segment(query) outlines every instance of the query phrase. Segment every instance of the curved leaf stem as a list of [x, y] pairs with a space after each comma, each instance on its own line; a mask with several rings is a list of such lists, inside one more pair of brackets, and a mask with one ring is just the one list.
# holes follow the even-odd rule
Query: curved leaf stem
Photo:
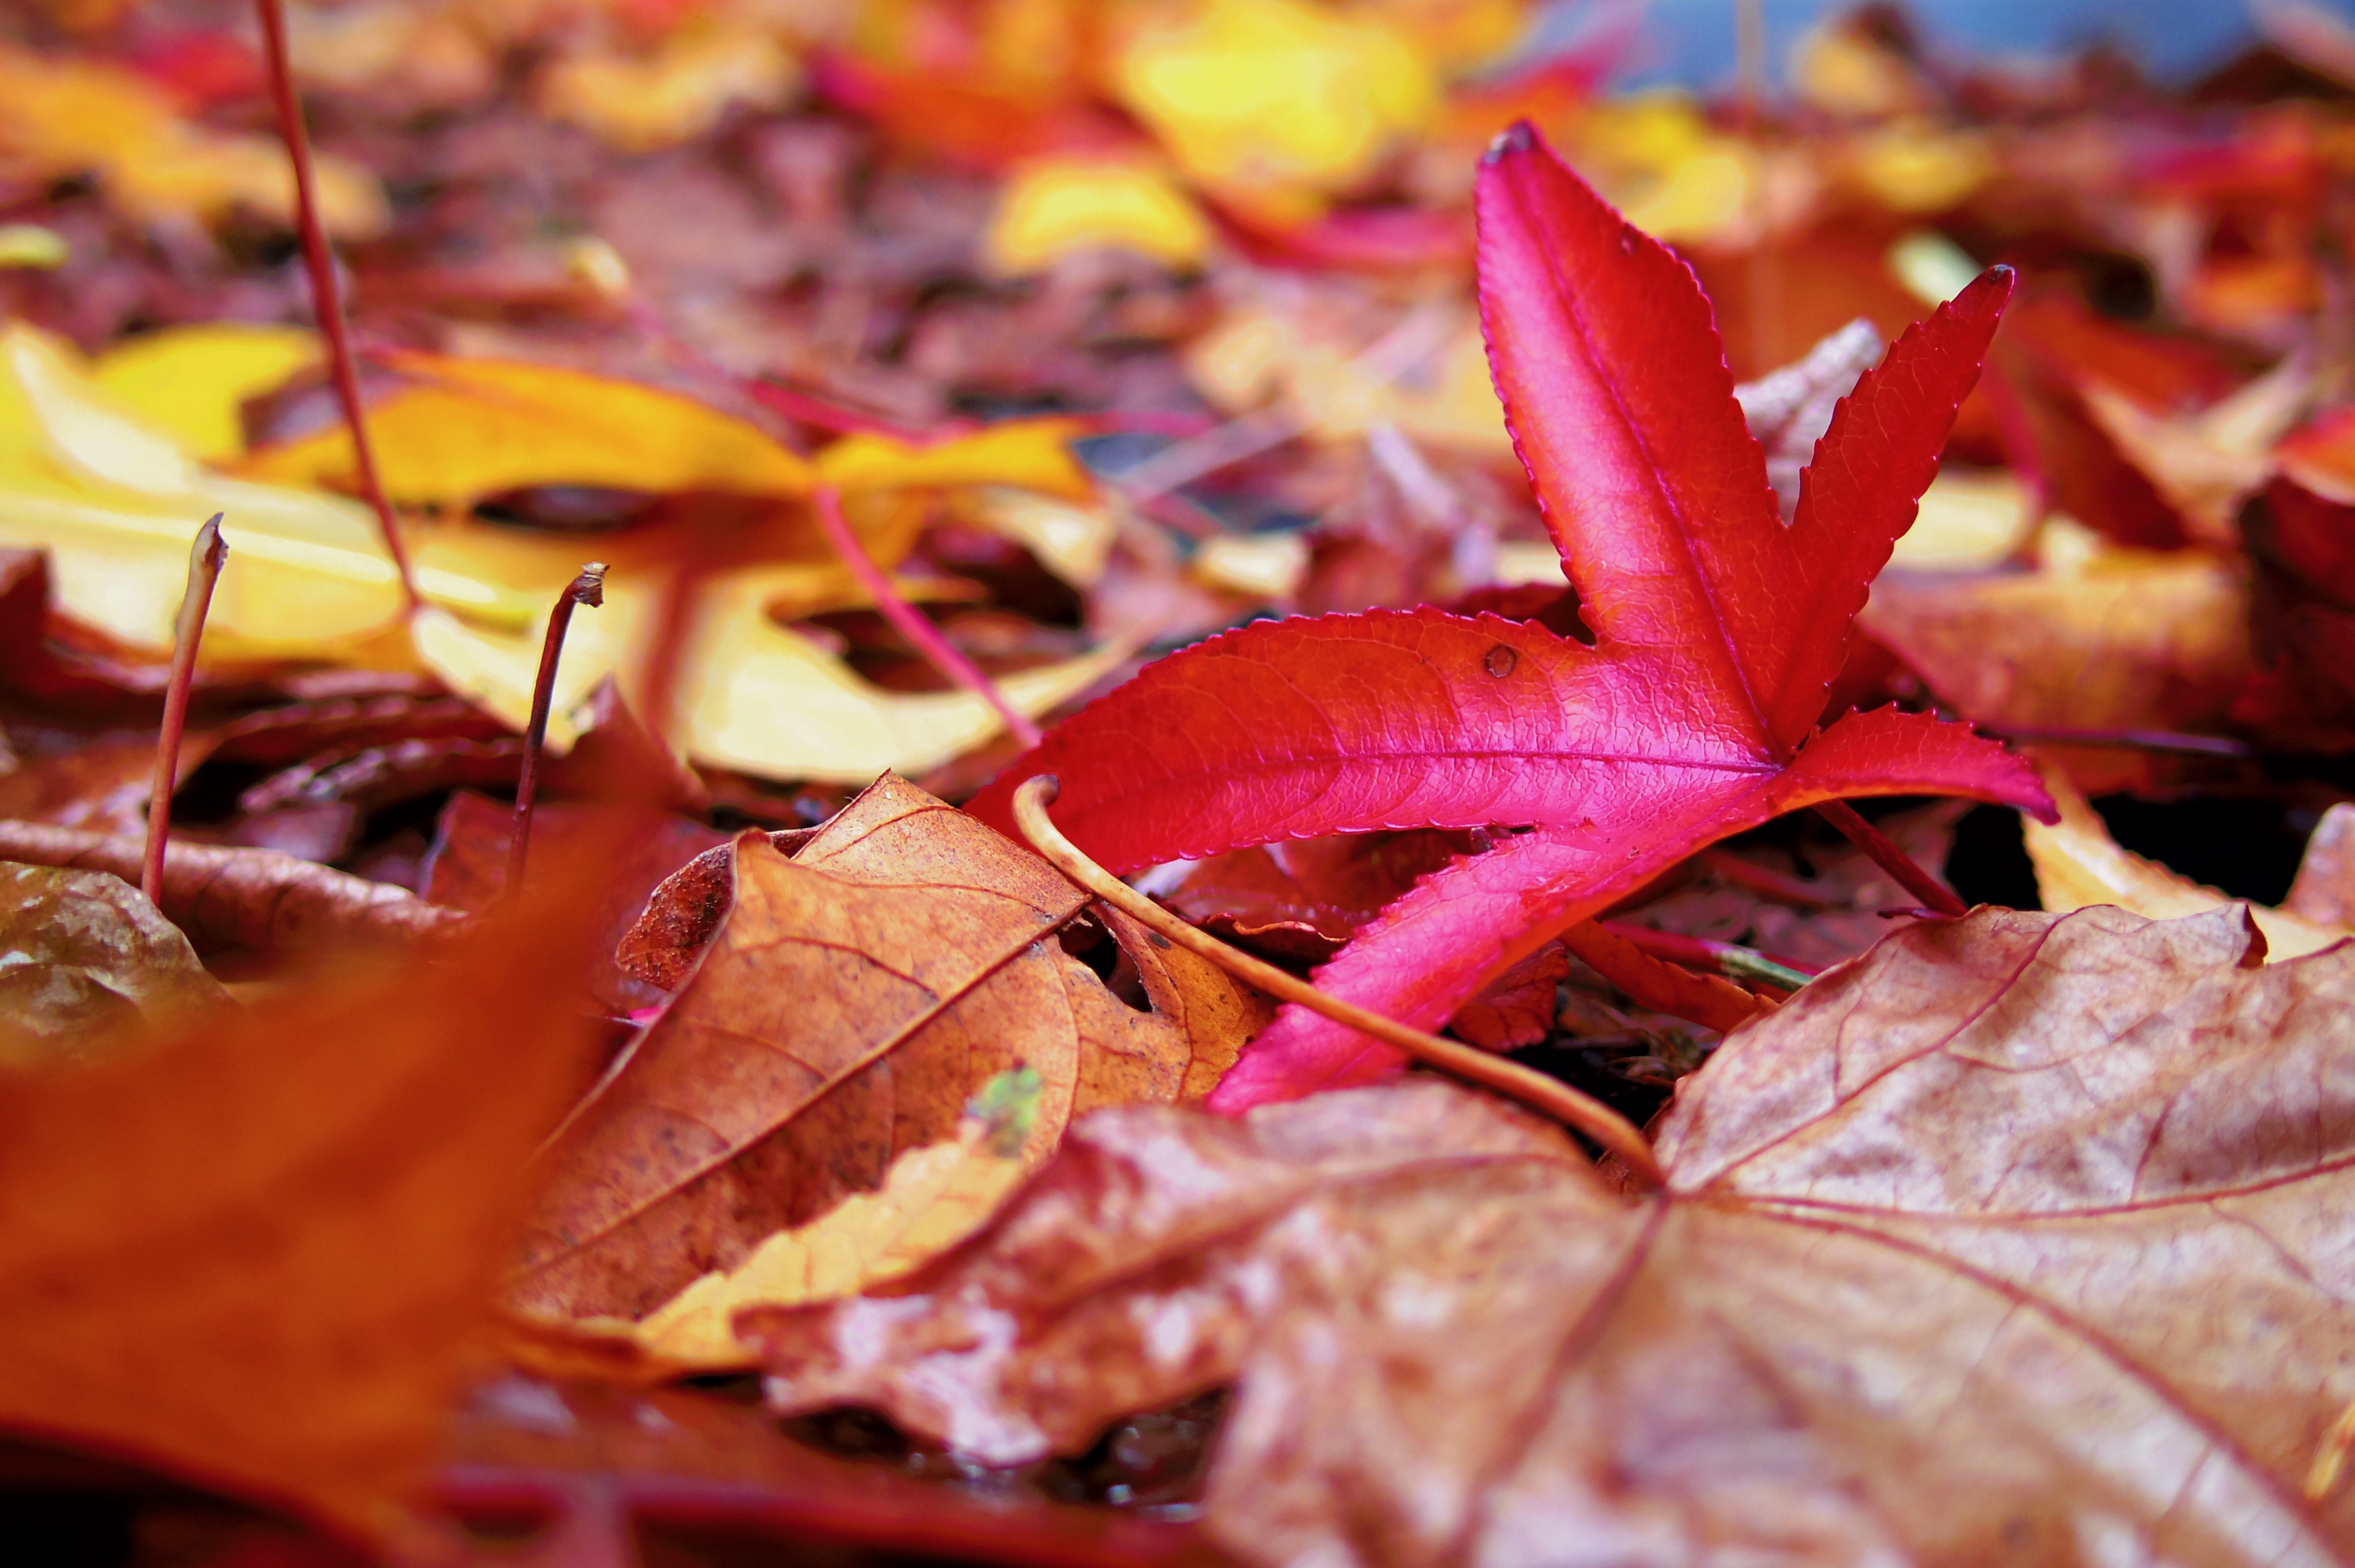
[[1370, 1036], [1445, 1073], [1508, 1097], [1587, 1136], [1620, 1160], [1640, 1185], [1657, 1190], [1664, 1181], [1650, 1146], [1638, 1128], [1611, 1107], [1575, 1088], [1507, 1058], [1417, 1030], [1321, 991], [1292, 974], [1236, 950], [1190, 925], [1114, 877], [1075, 847], [1054, 824], [1046, 810], [1060, 787], [1055, 775], [1042, 773], [1025, 781], [1014, 795], [1013, 809], [1017, 821], [1035, 849], [1074, 883], [1165, 937], [1282, 1001], [1301, 1005]]
[[512, 894], [523, 887], [538, 774], [552, 703], [554, 683], [573, 609], [578, 605], [602, 606], [606, 566], [600, 562], [588, 563], [559, 595], [551, 611], [538, 672], [518, 781], [506, 890]]
[[316, 316], [327, 343], [331, 376], [353, 445], [356, 470], [362, 494], [374, 512], [410, 611], [423, 607], [412, 567], [378, 470], [367, 431], [357, 373], [331, 250], [318, 207], [313, 161], [304, 121], [292, 74], [282, 0], [257, 0], [276, 113], [294, 177], [298, 227]]
[[1902, 849], [1844, 801], [1835, 800], [1817, 805], [1815, 810], [1846, 836], [1925, 908], [1946, 917], [1959, 917], [1968, 911], [1957, 895], [1940, 879], [1911, 858]]
[[142, 863], [141, 891], [160, 909], [163, 906], [165, 856], [171, 813], [195, 663], [211, 598], [229, 551], [219, 534], [223, 514], [218, 513], [198, 529], [192, 545], [186, 587], [176, 620], [174, 655], [169, 675], [150, 791], [147, 830]]

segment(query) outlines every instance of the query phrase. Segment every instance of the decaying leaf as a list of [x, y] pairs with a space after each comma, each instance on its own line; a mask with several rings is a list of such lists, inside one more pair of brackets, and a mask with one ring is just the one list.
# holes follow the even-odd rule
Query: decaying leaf
[[787, 859], [758, 832], [735, 844], [733, 904], [687, 983], [548, 1149], [510, 1299], [539, 1316], [638, 1316], [709, 1271], [735, 1269], [765, 1236], [812, 1222], [851, 1195], [880, 1187], [900, 1155], [954, 1137], [969, 1097], [995, 1075], [1028, 1064], [1045, 1078], [1039, 1118], [1057, 1134], [1071, 1117], [1096, 1106], [1203, 1096], [1265, 1015], [1258, 1001], [1202, 959], [1156, 944], [1117, 915], [1109, 920], [1153, 1007], [1146, 1013], [1118, 999], [1056, 939], [1088, 901], [1046, 863], [904, 782], [886, 776]]
[[[370, 881], [273, 851], [173, 842], [167, 848], [161, 912], [205, 947], [262, 951], [356, 941], [406, 941], [454, 931], [466, 917], [419, 899], [404, 888]], [[141, 840], [37, 823], [0, 821], [0, 859], [107, 873], [130, 881], [140, 876], [144, 848]]]
[[16, 1064], [109, 1054], [155, 1032], [169, 1033], [228, 1001], [228, 993], [203, 968], [185, 936], [132, 885], [109, 873], [0, 863], [0, 1063]]
[[1319, 1097], [1227, 1121], [1166, 1107], [1127, 1107], [1090, 1118], [984, 1240], [877, 1294], [825, 1308], [744, 1313], [738, 1330], [765, 1346], [773, 1404], [789, 1411], [853, 1401], [993, 1465], [1082, 1447], [1122, 1414], [1231, 1383], [1237, 1393], [1209, 1477], [1204, 1524], [1220, 1544], [1253, 1563], [1558, 1563], [1570, 1542], [1603, 1561], [2332, 1563], [2355, 1533], [2344, 1495], [2308, 1506], [2300, 1483], [2355, 1388], [2348, 1052], [2355, 1033], [2355, 948], [2269, 966], [2238, 910], [2159, 923], [2097, 908], [2064, 916], [1993, 910], [1903, 931], [1732, 1037], [1685, 1087], [1659, 1138], [1668, 1191], [1639, 1201], [1613, 1197], [1552, 1133], [1463, 1091], [1429, 1082]]
[[465, 1351], [479, 1331], [529, 1150], [585, 1076], [584, 1019], [559, 1002], [583, 957], [576, 904], [594, 885], [594, 865], [549, 878], [527, 916], [494, 926], [453, 953], [369, 967], [346, 965], [247, 1011], [226, 1010], [155, 1049], [101, 1067], [0, 1072], [0, 1426], [105, 1447], [366, 1536], [389, 1533], [437, 1445]]

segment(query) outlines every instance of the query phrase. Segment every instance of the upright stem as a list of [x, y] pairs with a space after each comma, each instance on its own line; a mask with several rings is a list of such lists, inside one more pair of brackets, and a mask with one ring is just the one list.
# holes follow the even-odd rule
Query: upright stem
[[1925, 908], [1948, 917], [1958, 917], [1968, 912], [1959, 897], [1939, 878], [1913, 860], [1903, 850], [1844, 801], [1831, 800], [1816, 806], [1817, 812], [1844, 834]]
[[996, 684], [900, 594], [886, 572], [867, 551], [842, 513], [838, 493], [831, 486], [820, 486], [815, 497], [817, 519], [837, 553], [875, 600], [880, 612], [942, 673], [980, 697], [996, 711], [1025, 747], [1037, 747], [1043, 737], [1040, 728], [1009, 702]]
[[1042, 773], [1025, 781], [1015, 793], [1015, 819], [1034, 848], [1072, 882], [1169, 938], [1281, 1001], [1303, 1005], [1441, 1070], [1508, 1096], [1585, 1134], [1619, 1159], [1640, 1183], [1656, 1190], [1664, 1183], [1650, 1145], [1635, 1126], [1605, 1104], [1560, 1081], [1504, 1057], [1414, 1029], [1317, 989], [1308, 982], [1218, 941], [1121, 882], [1081, 852], [1055, 827], [1046, 810], [1060, 787], [1055, 776]]
[[518, 781], [506, 886], [511, 895], [522, 888], [527, 863], [538, 773], [561, 651], [575, 605], [600, 607], [603, 601], [606, 565], [593, 562], [586, 565], [556, 599], [544, 639]]
[[363, 495], [372, 508], [411, 611], [422, 605], [406, 547], [400, 535], [394, 513], [380, 480], [367, 431], [357, 375], [341, 302], [332, 251], [319, 214], [308, 134], [292, 75], [282, 0], [256, 0], [262, 28], [275, 107], [295, 179], [298, 225], [315, 310], [328, 348], [331, 374], [354, 447], [356, 469]]
[[177, 782], [178, 762], [197, 652], [213, 592], [229, 551], [220, 535], [221, 514], [217, 514], [197, 531], [192, 546], [186, 587], [176, 623], [174, 657], [167, 685], [151, 788], [147, 830], [140, 887], [150, 901], [161, 908], [172, 800]]

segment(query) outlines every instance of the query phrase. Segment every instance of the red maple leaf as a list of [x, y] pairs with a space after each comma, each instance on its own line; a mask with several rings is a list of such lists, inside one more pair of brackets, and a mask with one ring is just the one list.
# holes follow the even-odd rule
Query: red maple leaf
[[[1995, 269], [1905, 334], [1841, 405], [1807, 471], [1796, 517], [1785, 526], [1738, 404], [1709, 303], [1688, 265], [1613, 210], [1524, 125], [1499, 139], [1478, 178], [1479, 290], [1491, 364], [1514, 438], [1596, 641], [1591, 647], [1531, 623], [1422, 609], [1257, 623], [1178, 652], [1071, 718], [986, 790], [971, 809], [1003, 825], [1013, 787], [1037, 772], [1060, 775], [1057, 821], [1079, 845], [1116, 871], [1290, 838], [1390, 828], [1530, 825], [1488, 853], [1453, 863], [1390, 906], [1317, 976], [1327, 990], [1423, 1027], [1437, 1027], [1512, 963], [1700, 847], [1788, 810], [1842, 797], [1924, 793], [1974, 796], [2050, 814], [2051, 801], [2026, 765], [1965, 726], [1889, 708], [1817, 726], [1869, 585], [1908, 525], [2012, 290], [2009, 270]], [[1222, 1082], [1211, 1104], [1231, 1110], [1395, 1071], [1396, 1054], [1325, 1019], [1288, 1007]]]

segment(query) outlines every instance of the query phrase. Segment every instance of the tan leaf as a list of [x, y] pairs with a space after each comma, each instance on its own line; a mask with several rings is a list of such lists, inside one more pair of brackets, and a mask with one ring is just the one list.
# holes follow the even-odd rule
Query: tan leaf
[[[1939, 698], [1968, 719], [1998, 727], [2139, 728], [2200, 731], [2219, 724], [2250, 669], [2247, 586], [2241, 566], [2204, 555], [2104, 551], [2086, 566], [2024, 573], [1888, 576], [1876, 582], [1859, 624], [1913, 669]], [[2065, 756], [2072, 776], [2095, 792], [2137, 781], [2136, 754], [2080, 750]]]
[[1621, 1201], [1549, 1134], [1493, 1102], [1429, 1081], [1261, 1108], [1237, 1123], [1157, 1107], [1091, 1118], [982, 1242], [874, 1295], [823, 1308], [741, 1314], [737, 1329], [763, 1344], [775, 1408], [860, 1403], [993, 1465], [1082, 1448], [1123, 1414], [1224, 1384], [1237, 1391], [1209, 1478], [1204, 1521], [1216, 1542], [1253, 1563], [1555, 1564], [1568, 1547], [1608, 1562], [2330, 1563], [2354, 1535], [2347, 1499], [2315, 1512], [2298, 1496], [2311, 1459], [2355, 1391], [2355, 948], [2261, 968], [2246, 917], [2232, 909], [2165, 923], [2100, 908], [2064, 916], [1997, 910], [1903, 930], [1734, 1035], [1684, 1087], [1659, 1139], [1668, 1190]]
[[1056, 939], [1087, 901], [1043, 861], [903, 781], [887, 775], [788, 859], [757, 832], [737, 841], [733, 906], [684, 989], [549, 1148], [511, 1300], [547, 1317], [639, 1316], [709, 1271], [734, 1269], [770, 1234], [807, 1224], [851, 1195], [880, 1187], [900, 1154], [954, 1136], [969, 1097], [995, 1075], [1027, 1063], [1045, 1078], [1039, 1118], [1058, 1129], [1073, 1115], [1098, 1106], [1203, 1095], [1265, 1015], [1261, 1004], [1205, 962], [1154, 941], [1116, 915], [1110, 923], [1154, 1007], [1146, 1013], [1119, 1000]]
[[[2096, 905], [2112, 905], [2151, 918], [2174, 918], [2242, 903], [2264, 938], [2269, 956], [2277, 961], [2318, 951], [2355, 933], [2344, 922], [2319, 920], [2292, 910], [2237, 900], [2116, 844], [2099, 814], [2058, 768], [2047, 762], [2040, 768], [2062, 817], [2051, 826], [2023, 818], [2024, 842], [2037, 876], [2041, 902], [2049, 912], [2062, 913]], [[2316, 886], [2319, 885], [2323, 866], [2318, 861]]]
[[2355, 929], [2355, 803], [2340, 802], [2330, 806], [2311, 833], [2295, 882], [2284, 906], [2285, 910], [2322, 925]]

